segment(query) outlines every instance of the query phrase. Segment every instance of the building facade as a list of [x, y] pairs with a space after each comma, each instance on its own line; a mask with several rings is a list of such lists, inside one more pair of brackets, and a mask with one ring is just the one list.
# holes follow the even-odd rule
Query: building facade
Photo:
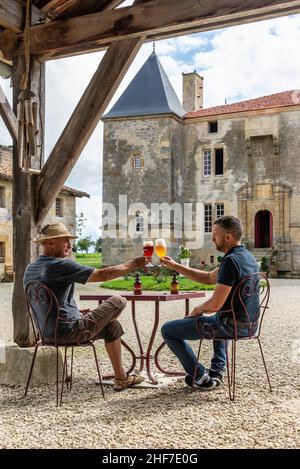
[[[12, 207], [12, 147], [0, 145], [0, 280], [13, 278], [13, 230]], [[76, 197], [90, 197], [84, 192], [79, 191], [66, 186], [63, 186], [46, 218], [44, 223], [56, 221], [62, 221], [72, 233], [75, 229], [76, 211]]]
[[[119, 195], [127, 196], [129, 206], [133, 202], [144, 204], [150, 209], [151, 203], [202, 203], [204, 207], [201, 229], [204, 233], [204, 243], [193, 249], [193, 264], [198, 266], [202, 263], [215, 264], [220, 253], [215, 250], [211, 242], [211, 232], [214, 219], [224, 214], [230, 214], [240, 217], [244, 227], [244, 243], [260, 261], [262, 255], [270, 258], [272, 275], [287, 278], [300, 276], [300, 105], [296, 92], [290, 91], [227, 105], [203, 109], [203, 79], [195, 72], [183, 75], [183, 109], [156, 56], [153, 52], [149, 58], [112, 109], [104, 118], [104, 172], [103, 201], [111, 203], [117, 207]], [[143, 214], [136, 209], [128, 215], [136, 230], [136, 239], [117, 235], [103, 241], [103, 260], [105, 264], [118, 262], [141, 252], [141, 240], [145, 237], [154, 237], [143, 227]], [[181, 238], [171, 236], [168, 242], [169, 255], [176, 256], [178, 245], [187, 242], [184, 231]], [[163, 228], [163, 221], [159, 219], [156, 228]]]

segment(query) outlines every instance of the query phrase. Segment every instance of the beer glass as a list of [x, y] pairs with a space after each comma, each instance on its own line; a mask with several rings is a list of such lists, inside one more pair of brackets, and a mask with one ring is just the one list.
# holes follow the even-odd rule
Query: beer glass
[[143, 245], [143, 249], [144, 255], [147, 261], [147, 263], [145, 267], [153, 267], [153, 265], [151, 261], [152, 260], [152, 256], [154, 252], [154, 244], [152, 240], [144, 240]]
[[166, 241], [163, 239], [157, 239], [155, 243], [155, 251], [156, 255], [160, 258], [166, 256], [167, 252]]

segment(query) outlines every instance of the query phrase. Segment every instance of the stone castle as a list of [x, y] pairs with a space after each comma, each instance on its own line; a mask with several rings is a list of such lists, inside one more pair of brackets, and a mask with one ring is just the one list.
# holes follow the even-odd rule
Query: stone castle
[[[292, 278], [300, 276], [300, 101], [295, 91], [288, 91], [246, 101], [203, 109], [203, 78], [195, 72], [183, 75], [183, 105], [179, 100], [154, 51], [111, 110], [104, 116], [103, 201], [113, 204], [118, 211], [120, 195], [127, 196], [127, 204], [141, 203], [150, 208], [152, 203], [204, 203], [202, 226], [204, 233], [204, 244], [193, 250], [192, 264], [198, 266], [203, 262], [214, 265], [219, 254], [211, 243], [211, 232], [214, 219], [224, 214], [230, 214], [240, 217], [244, 227], [243, 242], [259, 260], [263, 256], [269, 257], [273, 276]], [[121, 222], [117, 227], [116, 236], [103, 240], [103, 264], [108, 265], [141, 254], [142, 238], [153, 237], [147, 230], [143, 211], [136, 210], [129, 214], [129, 221], [135, 225], [135, 239], [127, 237]], [[180, 244], [186, 244], [184, 232], [181, 239], [171, 236], [168, 242], [168, 253], [175, 258]], [[161, 218], [155, 228], [163, 228], [163, 222]]]

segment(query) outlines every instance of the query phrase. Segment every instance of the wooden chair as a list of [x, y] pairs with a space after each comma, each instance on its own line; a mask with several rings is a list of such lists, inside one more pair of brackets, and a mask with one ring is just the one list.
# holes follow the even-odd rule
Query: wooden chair
[[[30, 281], [25, 288], [25, 292], [28, 310], [35, 336], [36, 343], [26, 387], [25, 392], [26, 397], [28, 390], [36, 357], [39, 346], [50, 346], [56, 348], [56, 406], [62, 405], [62, 400], [65, 381], [68, 387], [72, 388], [73, 368], [73, 349], [77, 347], [93, 347], [94, 356], [103, 398], [105, 398], [103, 385], [96, 351], [92, 337], [92, 332], [87, 329], [83, 331], [83, 338], [80, 342], [68, 343], [58, 337], [58, 328], [62, 323], [69, 324], [74, 321], [67, 321], [60, 316], [60, 307], [57, 298], [50, 288], [43, 284], [37, 281]], [[60, 397], [60, 405], [59, 402], [59, 347], [63, 347], [64, 351], [63, 372]], [[71, 369], [69, 377], [67, 374], [67, 349], [71, 347]], [[95, 321], [86, 318], [84, 321], [90, 321], [95, 326]], [[54, 339], [53, 336], [53, 329], [54, 331]]]
[[[231, 298], [231, 308], [226, 311], [221, 311], [229, 318], [230, 324], [234, 329], [234, 335], [230, 337], [217, 336], [209, 324], [202, 324], [201, 326], [206, 335], [205, 340], [223, 340], [232, 342], [232, 350], [231, 373], [228, 354], [228, 349], [226, 346], [226, 357], [229, 395], [230, 400], [235, 401], [236, 375], [236, 349], [238, 341], [256, 340], [259, 346], [264, 367], [270, 390], [272, 393], [272, 388], [266, 364], [260, 339], [261, 330], [265, 312], [268, 307], [270, 292], [270, 286], [268, 278], [263, 273], [254, 273], [244, 278], [236, 287]], [[247, 326], [248, 332], [246, 336], [239, 336], [238, 331], [239, 322], [236, 318], [235, 310], [236, 311], [237, 305], [244, 315], [247, 320], [244, 324]], [[250, 316], [247, 305], [250, 301], [255, 301], [256, 305], [256, 310]], [[197, 357], [197, 363], [199, 362], [201, 347], [203, 338], [200, 340]], [[197, 369], [196, 365], [193, 380], [195, 381]], [[196, 326], [200, 336], [199, 326], [196, 319]]]

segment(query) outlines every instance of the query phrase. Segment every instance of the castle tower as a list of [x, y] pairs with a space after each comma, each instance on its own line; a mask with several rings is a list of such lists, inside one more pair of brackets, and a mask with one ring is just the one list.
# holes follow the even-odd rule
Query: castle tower
[[[126, 217], [118, 224], [116, 235], [103, 240], [103, 265], [120, 262], [142, 254], [142, 240], [146, 237], [164, 237], [164, 232], [148, 232], [151, 204], [173, 203], [182, 202], [183, 178], [183, 117], [185, 112], [155, 52], [153, 52], [141, 68], [114, 106], [104, 117], [103, 186], [103, 202], [112, 204], [116, 209], [118, 217], [120, 196], [128, 208], [135, 204], [129, 214], [129, 226], [126, 226]], [[170, 228], [170, 219], [165, 222], [161, 212], [159, 217], [151, 221], [152, 228]], [[181, 239], [174, 239], [172, 235], [168, 243], [168, 252], [173, 256], [176, 252]], [[168, 211], [164, 210], [164, 215], [168, 216]], [[127, 208], [123, 207], [123, 215]], [[131, 238], [134, 233], [135, 239]]]

